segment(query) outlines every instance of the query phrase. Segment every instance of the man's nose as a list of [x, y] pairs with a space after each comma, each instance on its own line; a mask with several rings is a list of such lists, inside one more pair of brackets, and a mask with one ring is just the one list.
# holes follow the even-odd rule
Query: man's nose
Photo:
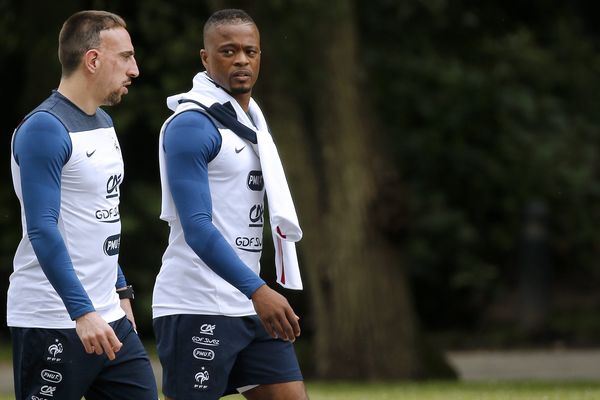
[[249, 60], [247, 56], [244, 51], [238, 51], [235, 56], [234, 63], [236, 65], [247, 65], [249, 62]]
[[132, 58], [133, 62], [131, 63], [133, 64], [129, 69], [127, 73], [128, 76], [132, 78], [135, 78], [139, 76], [139, 69], [136, 62], [135, 58]]

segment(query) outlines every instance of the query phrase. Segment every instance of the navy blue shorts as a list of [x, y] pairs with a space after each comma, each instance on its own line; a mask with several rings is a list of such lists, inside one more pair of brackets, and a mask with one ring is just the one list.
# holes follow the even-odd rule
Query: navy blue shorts
[[83, 397], [88, 400], [158, 400], [155, 378], [146, 352], [138, 336], [133, 329], [131, 323], [125, 317], [110, 324], [123, 345], [112, 362], [105, 355], [87, 354], [75, 329], [10, 328], [13, 345], [13, 362], [16, 399], [39, 400], [59, 399], [64, 400], [79, 400]]
[[157, 344], [158, 353], [163, 370], [163, 393], [168, 397], [180, 400], [217, 399], [224, 395], [236, 393], [238, 388], [253, 385], [281, 383], [303, 380], [292, 343], [271, 338], [268, 334], [257, 316], [233, 317], [206, 315], [171, 315], [154, 319], [153, 323]]

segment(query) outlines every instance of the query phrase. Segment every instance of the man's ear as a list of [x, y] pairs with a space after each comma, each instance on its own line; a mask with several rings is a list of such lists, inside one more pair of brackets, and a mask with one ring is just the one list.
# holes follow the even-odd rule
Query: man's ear
[[203, 66], [204, 64], [205, 70], [207, 67], [207, 62], [206, 62], [208, 55], [206, 50], [205, 49], [201, 49], [200, 52], [200, 56]]
[[100, 60], [98, 58], [99, 53], [97, 49], [89, 49], [85, 54], [83, 58], [83, 61], [85, 69], [89, 71], [90, 73], [94, 74], [98, 68], [100, 64]]

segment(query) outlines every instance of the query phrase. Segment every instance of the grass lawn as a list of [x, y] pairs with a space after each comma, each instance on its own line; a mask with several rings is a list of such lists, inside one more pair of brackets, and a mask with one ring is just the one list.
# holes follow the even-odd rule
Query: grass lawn
[[525, 382], [513, 383], [448, 383], [415, 383], [393, 384], [325, 384], [317, 383], [309, 385], [309, 393], [312, 400], [453, 400], [585, 400], [600, 399], [600, 382], [556, 383]]
[[[524, 382], [512, 383], [508, 382], [496, 383], [435, 383], [359, 384], [337, 383], [308, 383], [308, 388], [310, 400], [585, 400], [600, 399], [600, 382]], [[234, 400], [242, 400], [243, 396], [230, 396], [225, 399]], [[14, 399], [12, 395], [0, 396], [0, 400]]]

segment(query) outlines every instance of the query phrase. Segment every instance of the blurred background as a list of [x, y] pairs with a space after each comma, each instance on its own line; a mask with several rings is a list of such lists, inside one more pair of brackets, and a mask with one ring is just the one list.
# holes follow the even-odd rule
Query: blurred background
[[[301, 293], [282, 290], [302, 318], [303, 334], [297, 345], [305, 375], [318, 378], [385, 379], [451, 378], [456, 375], [444, 353], [462, 349], [583, 348], [600, 346], [600, 269], [600, 183], [598, 150], [600, 143], [600, 25], [596, 24], [600, 3], [591, 1], [530, 1], [364, 0], [162, 1], [158, 0], [37, 2], [32, 0], [0, 0], [0, 82], [2, 94], [0, 172], [0, 343], [11, 342], [5, 322], [6, 295], [13, 255], [21, 235], [19, 206], [11, 184], [9, 157], [11, 133], [24, 116], [57, 88], [61, 73], [57, 57], [58, 32], [66, 17], [82, 9], [106, 9], [126, 18], [141, 73], [120, 105], [108, 108], [120, 138], [126, 169], [121, 198], [122, 234], [120, 263], [128, 279], [136, 288], [135, 313], [141, 337], [152, 344], [151, 294], [168, 233], [167, 224], [159, 220], [160, 194], [157, 153], [159, 127], [170, 113], [165, 104], [166, 96], [190, 89], [192, 76], [201, 70], [202, 24], [213, 11], [227, 7], [243, 8], [253, 16], [262, 34], [262, 72], [253, 95], [265, 112], [282, 157], [305, 236], [298, 248], [306, 289]], [[265, 280], [274, 283], [272, 242], [266, 234], [262, 262]]]

